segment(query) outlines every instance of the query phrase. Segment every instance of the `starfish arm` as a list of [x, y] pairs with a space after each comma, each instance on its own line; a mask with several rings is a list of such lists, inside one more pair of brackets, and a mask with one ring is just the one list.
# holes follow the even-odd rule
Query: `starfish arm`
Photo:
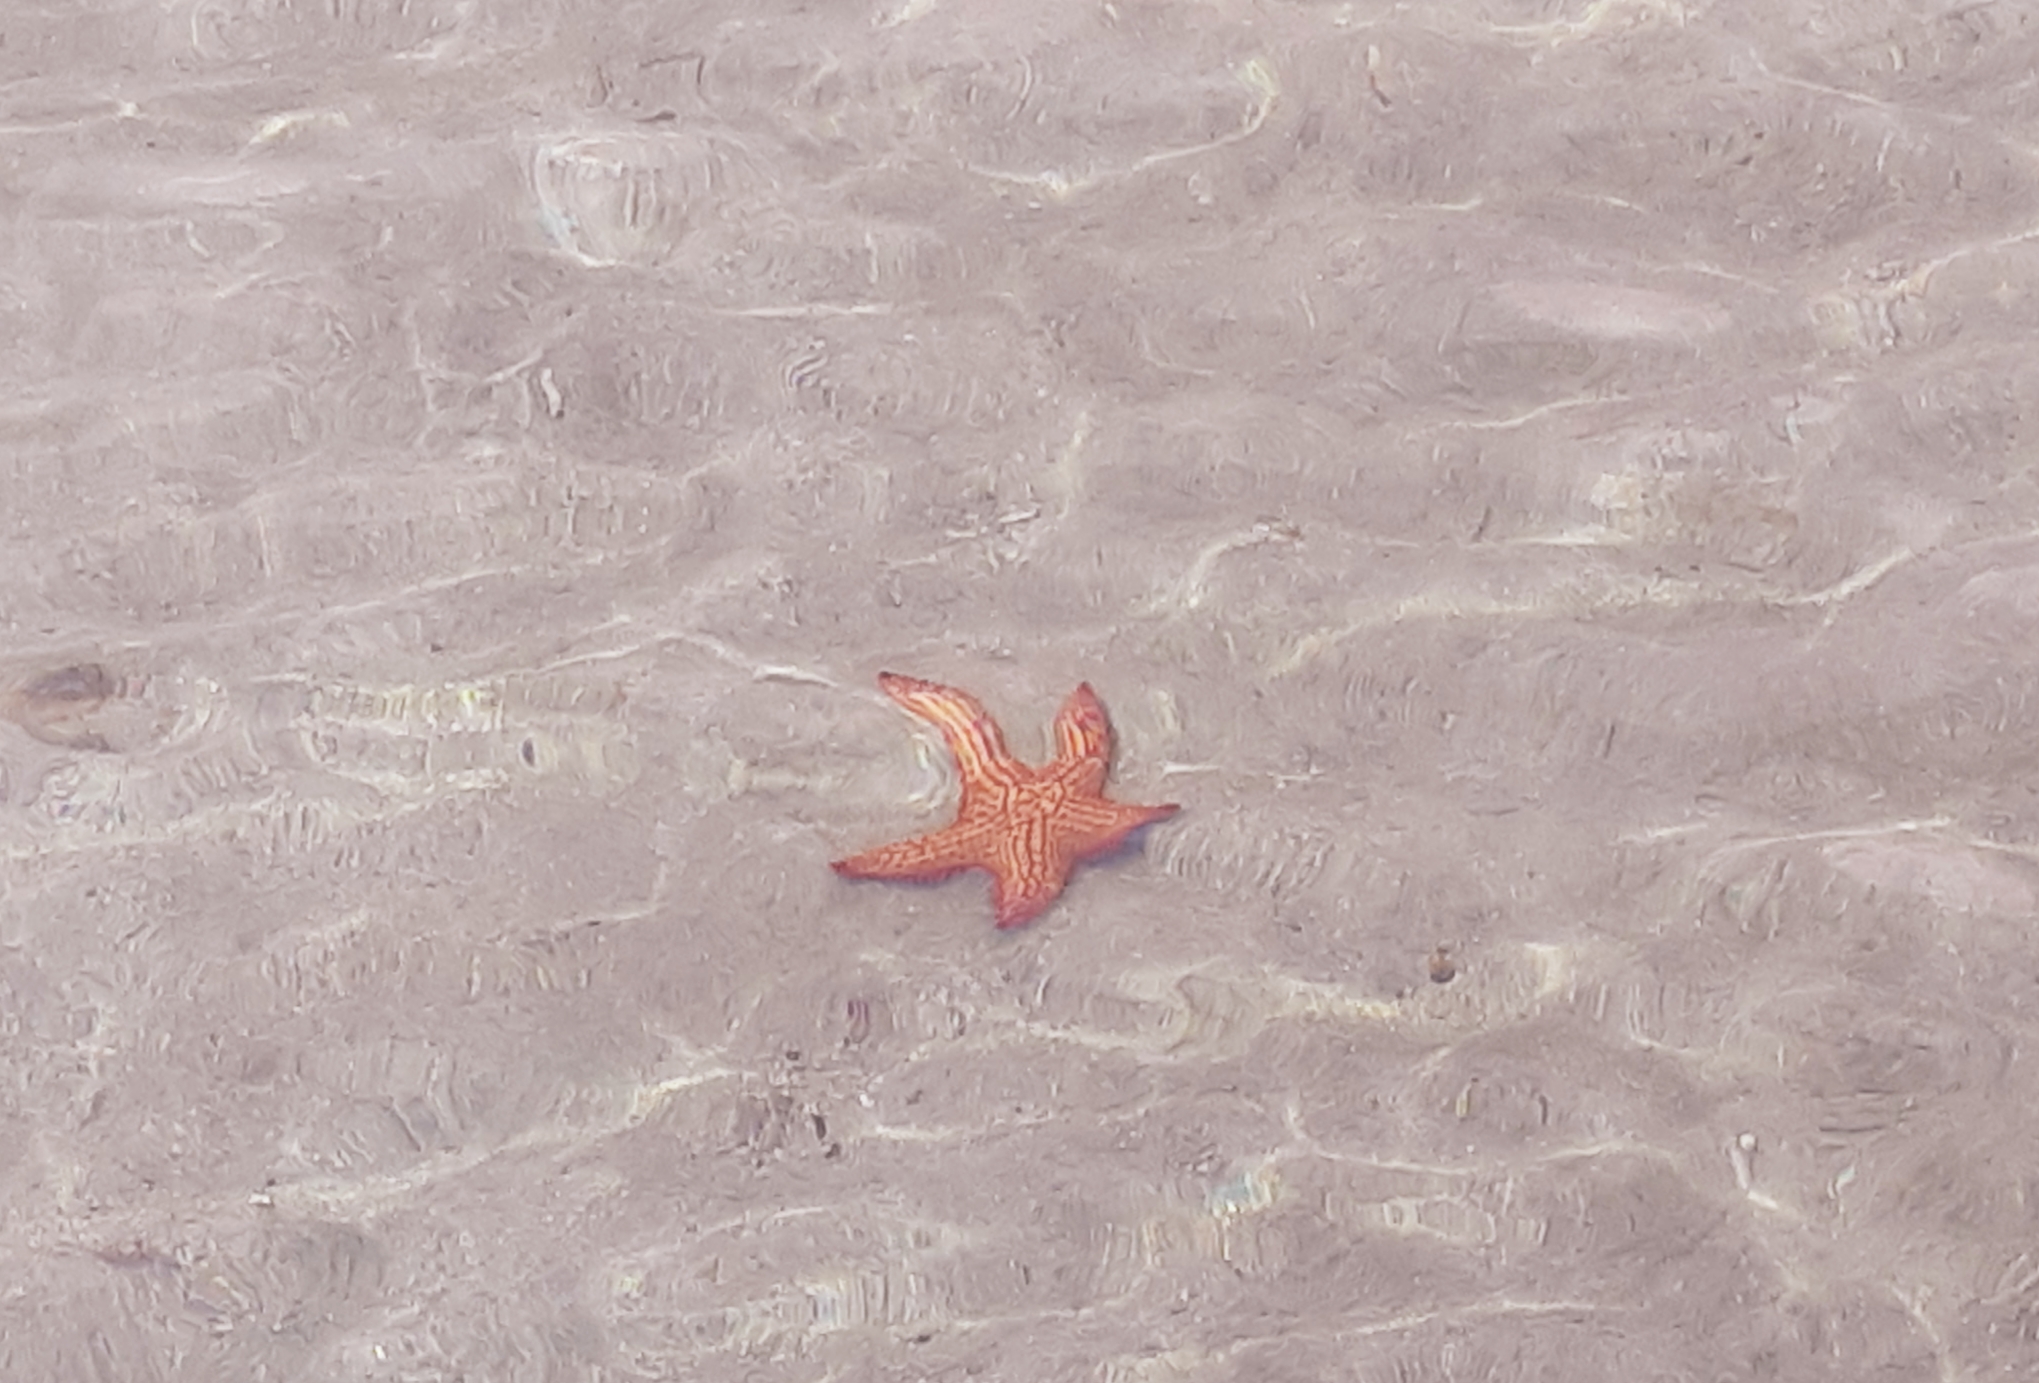
[[843, 877], [866, 879], [906, 879], [922, 881], [939, 880], [973, 868], [992, 868], [995, 846], [990, 833], [982, 823], [959, 822], [941, 830], [878, 847], [832, 863], [832, 868]]
[[1088, 683], [1083, 683], [1065, 702], [1054, 721], [1054, 733], [1057, 755], [1053, 771], [1074, 790], [1085, 795], [1101, 793], [1107, 772], [1113, 741], [1109, 721], [1101, 702]]
[[955, 760], [964, 814], [968, 814], [986, 794], [1007, 790], [1028, 772], [1008, 751], [999, 726], [979, 700], [957, 689], [897, 674], [880, 673], [880, 687], [900, 706], [937, 727]]
[[1136, 830], [1174, 816], [1180, 809], [1178, 803], [1147, 806], [1115, 802], [1099, 797], [1068, 802], [1058, 817], [1058, 831], [1064, 848], [1076, 859], [1088, 858], [1114, 849]]
[[1074, 861], [1050, 838], [1015, 836], [1001, 842], [991, 869], [994, 875], [994, 919], [998, 930], [1021, 927], [1041, 914], [1063, 891]]

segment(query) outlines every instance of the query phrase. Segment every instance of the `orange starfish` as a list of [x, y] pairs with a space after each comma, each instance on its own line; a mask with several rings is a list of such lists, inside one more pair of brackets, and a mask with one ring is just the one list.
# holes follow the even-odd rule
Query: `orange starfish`
[[996, 925], [1001, 929], [1018, 927], [1037, 917], [1060, 893], [1077, 863], [1117, 848], [1133, 831], [1176, 814], [1178, 805], [1139, 806], [1108, 800], [1102, 793], [1112, 746], [1111, 730], [1103, 706], [1087, 682], [1067, 699], [1053, 723], [1057, 756], [1039, 769], [1020, 762], [1006, 748], [1000, 728], [976, 699], [956, 689], [900, 675], [880, 673], [880, 687], [906, 710], [938, 726], [956, 762], [962, 793], [956, 821], [945, 828], [832, 863], [844, 877], [935, 881], [972, 868], [993, 874]]

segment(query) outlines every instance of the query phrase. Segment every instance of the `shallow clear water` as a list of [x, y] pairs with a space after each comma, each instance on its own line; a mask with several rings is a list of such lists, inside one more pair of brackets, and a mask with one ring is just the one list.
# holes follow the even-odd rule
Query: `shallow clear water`
[[[2033, 1175], [2039, 883], [2039, 488], [2032, 464], [2039, 276], [2039, 33], [2011, 6], [1353, 5], [172, 3], [16, 12], [0, 46], [0, 363], [0, 869], [0, 1377], [46, 1380], [1227, 1379], [1504, 1380], [2024, 1378], [2039, 1366]], [[1119, 796], [1185, 807], [1019, 932], [995, 933], [982, 877], [918, 887], [840, 881], [827, 861], [946, 821], [955, 789], [940, 742], [876, 693], [881, 668], [969, 688], [1037, 761], [1056, 705], [1088, 679], [1114, 716]]]

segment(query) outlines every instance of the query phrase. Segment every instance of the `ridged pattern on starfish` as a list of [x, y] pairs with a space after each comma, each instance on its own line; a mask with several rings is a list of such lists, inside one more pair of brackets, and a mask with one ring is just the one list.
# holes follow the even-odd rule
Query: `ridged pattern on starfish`
[[892, 673], [880, 673], [880, 687], [903, 708], [938, 727], [955, 761], [962, 792], [956, 821], [938, 831], [881, 847], [832, 863], [837, 873], [850, 878], [934, 881], [972, 868], [988, 871], [994, 878], [994, 916], [999, 929], [1018, 927], [1038, 916], [1060, 893], [1077, 863], [1114, 849], [1135, 830], [1176, 814], [1179, 805], [1141, 806], [1112, 801], [1102, 796], [1112, 748], [1112, 733], [1103, 706], [1087, 682], [1070, 695], [1054, 721], [1055, 759], [1036, 769], [1009, 753], [999, 727], [978, 700], [960, 690]]

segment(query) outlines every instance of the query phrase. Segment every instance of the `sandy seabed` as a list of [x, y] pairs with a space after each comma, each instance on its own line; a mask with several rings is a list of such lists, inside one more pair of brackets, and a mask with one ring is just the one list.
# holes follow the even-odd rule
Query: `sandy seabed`
[[[123, 0], [17, 9], [0, 26], [0, 421], [0, 1379], [52, 1383], [632, 1383], [641, 1380], [1497, 1383], [1958, 1382], [2039, 1377], [2039, 351], [2039, 21], [2019, 5], [1558, 3], [465, 3], [459, 0]], [[918, 887], [840, 881], [828, 860], [947, 820], [955, 782], [938, 741], [876, 693], [880, 668], [968, 687], [1036, 762], [1061, 698], [1088, 679], [1117, 723], [1116, 793], [1184, 807], [1018, 932], [995, 933], [982, 878]]]

